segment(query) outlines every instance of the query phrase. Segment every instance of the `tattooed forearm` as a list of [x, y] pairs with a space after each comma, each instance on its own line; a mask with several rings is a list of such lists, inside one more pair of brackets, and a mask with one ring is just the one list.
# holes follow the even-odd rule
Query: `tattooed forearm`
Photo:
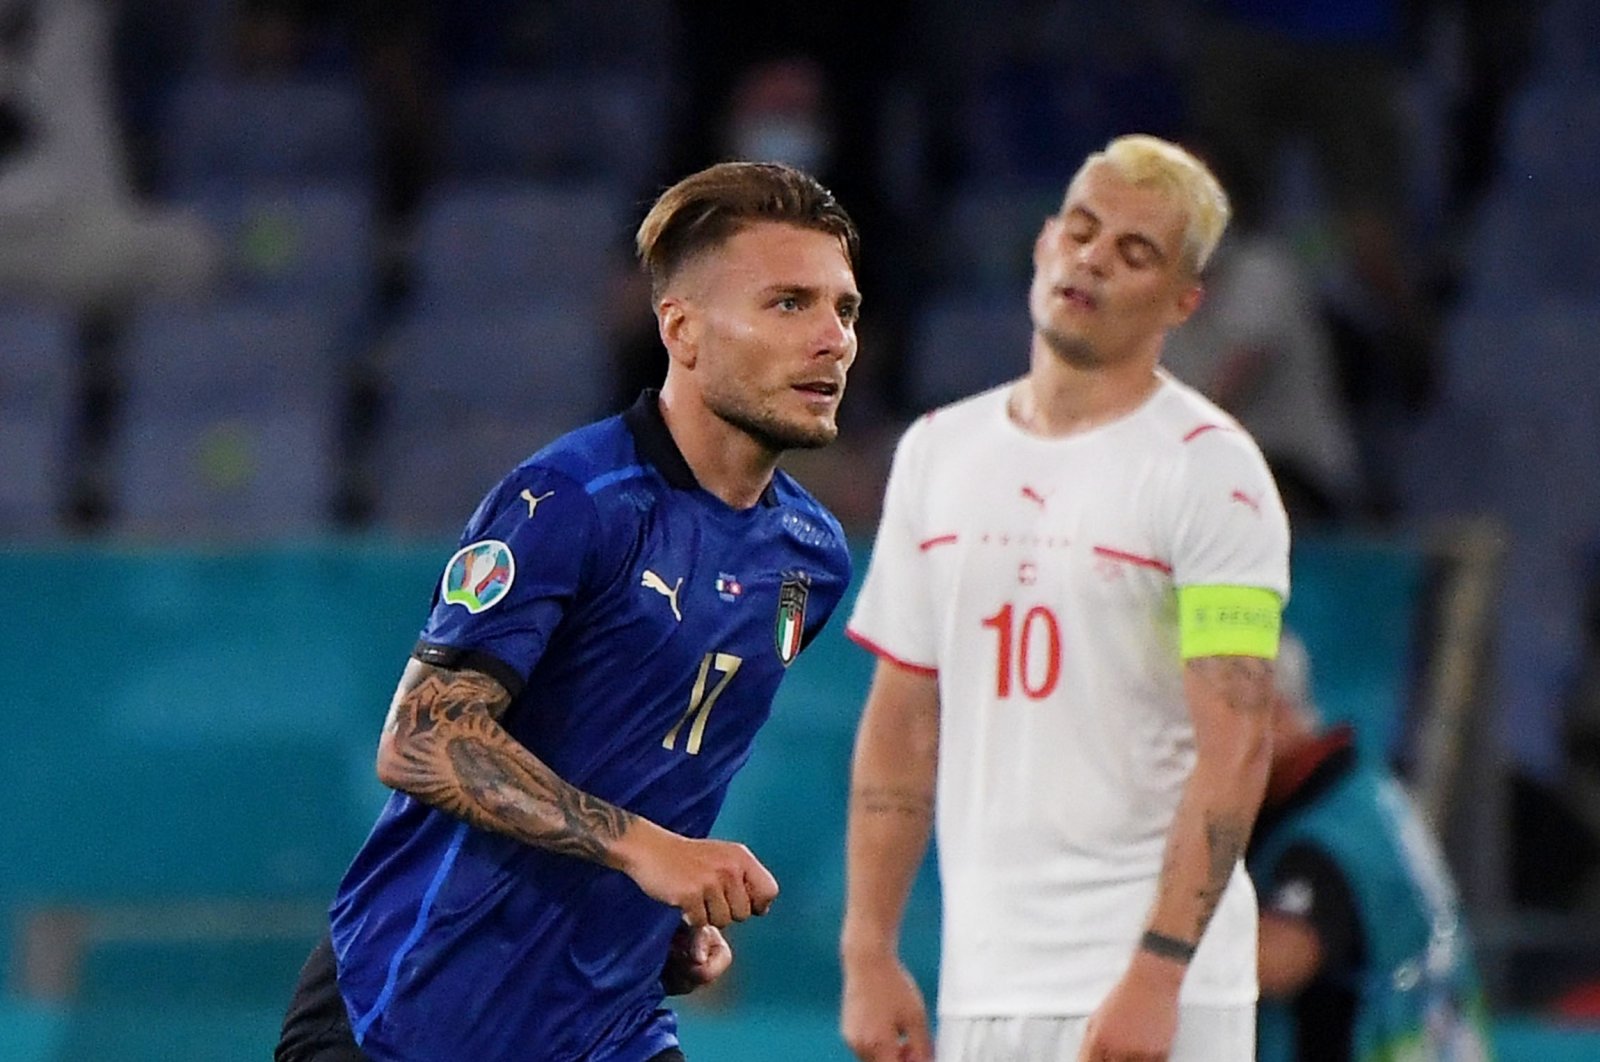
[[391, 708], [380, 749], [379, 772], [383, 782], [483, 829], [506, 834], [533, 845], [597, 862], [606, 862], [612, 846], [634, 820], [631, 814], [571, 786], [506, 732], [497, 721], [511, 701], [506, 691], [486, 675], [470, 671], [448, 671], [413, 662], [408, 668]]
[[446, 741], [446, 752], [455, 774], [455, 784], [446, 786], [440, 795], [455, 813], [481, 827], [515, 834], [522, 839], [560, 853], [603, 862], [611, 844], [626, 830], [631, 814], [568, 785], [547, 768], [530, 769], [507, 751], [473, 737], [457, 737]]
[[1220, 700], [1237, 710], [1252, 715], [1266, 715], [1271, 708], [1273, 689], [1273, 662], [1253, 657], [1224, 656], [1198, 658], [1190, 661], [1187, 667], [1213, 689]]
[[1270, 722], [1273, 691], [1271, 662], [1249, 657], [1206, 657], [1189, 660], [1185, 670], [1185, 694], [1195, 733], [1196, 760], [1170, 824], [1156, 907], [1148, 928], [1197, 943], [1211, 921], [1243, 855], [1264, 790], [1270, 757]]
[[898, 815], [919, 819], [931, 819], [933, 812], [933, 793], [891, 786], [864, 786], [855, 789], [852, 795], [853, 808], [864, 813]]
[[1208, 862], [1205, 882], [1196, 895], [1201, 907], [1197, 911], [1194, 932], [1197, 940], [1209, 923], [1232, 876], [1234, 868], [1243, 853], [1249, 834], [1249, 827], [1224, 816], [1208, 816], [1205, 827]]
[[441, 722], [454, 722], [471, 712], [480, 712], [497, 721], [510, 704], [510, 696], [495, 680], [477, 671], [450, 671], [413, 661], [405, 670], [389, 711], [385, 726], [386, 734], [413, 737], [428, 733]]

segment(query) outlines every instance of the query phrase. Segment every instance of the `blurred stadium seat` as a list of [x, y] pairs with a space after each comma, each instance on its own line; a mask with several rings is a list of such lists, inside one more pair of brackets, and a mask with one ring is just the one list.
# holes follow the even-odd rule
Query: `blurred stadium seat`
[[1516, 97], [1507, 116], [1507, 128], [1502, 171], [1508, 192], [1523, 198], [1545, 199], [1554, 198], [1568, 203], [1600, 193], [1600, 176], [1592, 166], [1573, 165], [1571, 160], [1600, 158], [1600, 81], [1574, 84], [1542, 80], [1531, 85]]
[[345, 309], [361, 306], [373, 293], [375, 256], [374, 205], [366, 184], [353, 182], [252, 185], [218, 181], [194, 190], [183, 200], [211, 224], [224, 242], [228, 258], [228, 297], [266, 303]]
[[563, 432], [592, 419], [600, 408], [609, 371], [608, 354], [586, 305], [528, 298], [529, 308], [420, 312], [404, 323], [390, 344], [383, 368], [390, 398], [378, 441], [374, 495], [379, 524], [389, 529], [416, 533], [455, 534], [498, 478]]
[[629, 75], [590, 73], [535, 79], [500, 79], [466, 82], [450, 89], [444, 153], [448, 173], [467, 179], [517, 178], [556, 184], [595, 182], [626, 188], [641, 187], [654, 172], [662, 131], [661, 98], [655, 87]]
[[60, 529], [60, 514], [69, 485], [72, 465], [70, 448], [79, 413], [77, 391], [79, 365], [72, 319], [67, 314], [39, 309], [0, 306], [0, 453], [5, 455], [6, 471], [0, 478], [0, 537], [41, 537]]
[[596, 309], [626, 245], [628, 235], [616, 194], [604, 186], [556, 187], [500, 182], [447, 184], [437, 189], [425, 206], [419, 225], [415, 302], [422, 308], [463, 308], [525, 305], [558, 297], [575, 302], [591, 311]]
[[372, 137], [365, 104], [357, 86], [346, 82], [323, 80], [254, 80], [202, 77], [183, 82], [174, 92], [159, 148], [161, 177], [167, 192], [182, 194], [220, 180], [291, 183], [312, 179], [358, 181], [368, 178], [372, 167]]
[[[1484, 423], [1486, 436], [1475, 445], [1481, 462], [1471, 472], [1480, 480], [1487, 503], [1513, 530], [1551, 532], [1582, 542], [1600, 528], [1600, 497], [1592, 487], [1600, 476], [1600, 388], [1595, 388], [1590, 366], [1600, 354], [1600, 298], [1587, 307], [1549, 298], [1513, 309], [1508, 306], [1465, 307], [1451, 320], [1446, 337], [1446, 401], [1462, 416]], [[1467, 455], [1454, 453], [1450, 459], [1462, 461]]]
[[1535, 310], [1539, 301], [1554, 297], [1600, 304], [1600, 200], [1586, 196], [1575, 198], [1552, 197], [1551, 189], [1535, 187], [1531, 181], [1526, 189], [1496, 192], [1484, 201], [1469, 233], [1464, 264], [1467, 312], [1482, 307], [1525, 313]]
[[335, 318], [312, 312], [220, 304], [150, 308], [138, 315], [126, 345], [126, 393], [112, 461], [114, 522], [124, 533], [224, 538], [304, 534], [325, 528], [334, 479], [344, 366], [337, 345], [339, 331]]
[[1462, 407], [1451, 395], [1443, 395], [1405, 432], [1396, 464], [1396, 487], [1401, 507], [1409, 520], [1419, 525], [1469, 514], [1487, 513], [1490, 508], [1490, 492], [1485, 470], [1491, 466], [1496, 443], [1494, 414], [1479, 407]]
[[1031, 325], [1025, 303], [1017, 297], [995, 300], [953, 295], [924, 307], [914, 325], [907, 371], [906, 390], [914, 409], [928, 410], [994, 386], [1021, 375], [1028, 367]]
[[1538, 7], [1535, 68], [1552, 80], [1568, 83], [1585, 81], [1600, 86], [1600, 6], [1589, 0], [1548, 0]]
[[1063, 192], [1060, 187], [1023, 187], [975, 183], [964, 186], [952, 194], [937, 245], [944, 288], [971, 293], [993, 293], [998, 297], [1016, 300], [1026, 291], [1032, 272], [1032, 248], [1046, 218], [1058, 210]]

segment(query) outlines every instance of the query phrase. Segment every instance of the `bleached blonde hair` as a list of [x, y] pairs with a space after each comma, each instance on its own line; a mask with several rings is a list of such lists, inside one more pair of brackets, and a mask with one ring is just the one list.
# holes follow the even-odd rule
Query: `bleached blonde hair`
[[1123, 180], [1138, 187], [1155, 189], [1166, 196], [1183, 210], [1187, 219], [1181, 255], [1183, 264], [1195, 275], [1202, 271], [1215, 249], [1231, 217], [1231, 205], [1218, 180], [1205, 163], [1177, 144], [1151, 135], [1135, 134], [1115, 138], [1102, 150], [1089, 156], [1074, 176], [1069, 189], [1075, 186], [1089, 168], [1100, 163], [1108, 164]]

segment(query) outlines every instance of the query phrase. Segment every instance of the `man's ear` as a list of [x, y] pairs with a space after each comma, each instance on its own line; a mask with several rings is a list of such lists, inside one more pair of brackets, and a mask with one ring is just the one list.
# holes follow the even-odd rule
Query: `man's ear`
[[1176, 327], [1186, 321], [1204, 301], [1205, 291], [1203, 286], [1197, 281], [1184, 288], [1178, 297], [1174, 306], [1174, 318], [1170, 327]]
[[659, 302], [656, 309], [660, 339], [671, 359], [687, 368], [693, 368], [698, 356], [698, 323], [692, 309], [681, 297], [667, 296]]

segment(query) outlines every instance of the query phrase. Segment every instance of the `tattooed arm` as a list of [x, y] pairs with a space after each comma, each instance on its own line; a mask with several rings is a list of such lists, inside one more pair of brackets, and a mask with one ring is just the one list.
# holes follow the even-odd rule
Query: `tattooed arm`
[[937, 679], [880, 660], [859, 728], [853, 761], [847, 845], [847, 894], [841, 948], [845, 985], [840, 1029], [853, 1052], [867, 1062], [900, 1060], [902, 1036], [914, 1061], [932, 1057], [925, 1003], [898, 956], [900, 925], [906, 901], [927, 846], [932, 828], [939, 735]]
[[380, 741], [377, 770], [381, 782], [483, 829], [506, 834], [526, 843], [614, 866], [607, 856], [635, 816], [570, 786], [506, 732], [499, 722], [511, 699], [505, 688], [484, 673], [470, 670], [446, 670], [414, 660], [408, 664], [392, 702]]
[[491, 677], [473, 670], [447, 670], [411, 659], [392, 701], [379, 744], [377, 772], [381, 782], [482, 829], [507, 835], [525, 843], [624, 871], [651, 897], [680, 908], [691, 925], [722, 925], [764, 912], [778, 890], [770, 874], [741, 844], [684, 838], [570, 785], [501, 727], [500, 720], [510, 703], [510, 694]]
[[1196, 763], [1170, 827], [1157, 901], [1147, 927], [1154, 932], [1193, 945], [1201, 938], [1245, 849], [1264, 794], [1271, 754], [1270, 715], [1273, 693], [1273, 663], [1268, 660], [1243, 656], [1195, 658], [1185, 666], [1185, 691], [1196, 733]]
[[1146, 924], [1147, 932], [1122, 979], [1091, 1020], [1085, 1051], [1104, 1051], [1107, 1057], [1166, 1057], [1177, 1022], [1177, 996], [1192, 948], [1198, 944], [1245, 849], [1265, 789], [1271, 749], [1272, 662], [1243, 656], [1193, 658], [1185, 666], [1185, 693], [1195, 731], [1197, 759], [1169, 829], [1155, 904]]

